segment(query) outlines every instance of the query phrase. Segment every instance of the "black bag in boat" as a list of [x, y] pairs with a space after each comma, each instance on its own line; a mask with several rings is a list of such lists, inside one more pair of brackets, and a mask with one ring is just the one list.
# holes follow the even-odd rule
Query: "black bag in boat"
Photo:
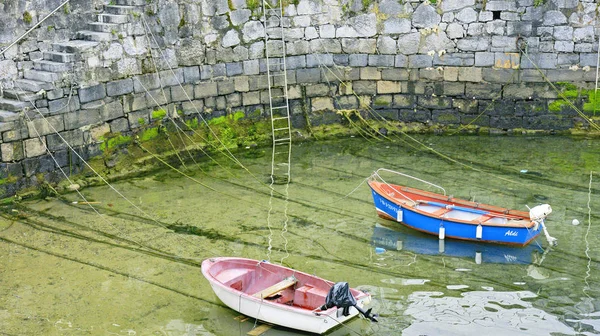
[[362, 315], [374, 322], [377, 322], [377, 314], [371, 315], [371, 309], [367, 310], [366, 312], [360, 308], [357, 304], [356, 300], [352, 294], [350, 290], [349, 284], [346, 282], [338, 282], [331, 287], [326, 297], [325, 304], [321, 308], [321, 310], [326, 310], [333, 307], [343, 308], [343, 315], [346, 316], [350, 315], [349, 309], [354, 306]]
[[325, 305], [320, 309], [325, 310], [334, 307], [344, 308], [343, 313], [344, 317], [345, 316], [349, 315], [349, 307], [356, 306], [356, 301], [352, 294], [350, 291], [349, 283], [345, 282], [338, 282], [331, 287], [326, 297]]

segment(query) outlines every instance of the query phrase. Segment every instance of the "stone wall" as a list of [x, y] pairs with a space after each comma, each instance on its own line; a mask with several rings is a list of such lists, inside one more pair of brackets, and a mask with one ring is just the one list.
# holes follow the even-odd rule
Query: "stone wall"
[[[562, 130], [589, 127], [588, 120], [561, 98], [565, 95], [587, 116], [596, 116], [600, 101], [593, 96], [600, 24], [598, 5], [592, 0], [518, 0], [514, 1], [439, 0], [435, 3], [412, 0], [285, 0], [283, 25], [286, 38], [288, 85], [293, 127], [340, 122], [344, 119], [339, 110], [359, 111], [364, 117], [439, 125], [468, 125], [499, 130], [523, 129]], [[0, 104], [0, 121], [2, 165], [0, 175], [6, 196], [23, 187], [36, 183], [36, 174], [43, 173], [47, 179], [61, 178], [55, 165], [77, 170], [82, 160], [67, 147], [73, 147], [84, 159], [101, 154], [99, 148], [107, 133], [126, 134], [138, 131], [156, 119], [155, 110], [182, 111], [183, 118], [208, 118], [238, 111], [268, 116], [268, 97], [261, 1], [249, 0], [184, 0], [174, 1], [118, 0], [114, 3], [76, 2], [4, 55], [0, 63], [0, 78], [5, 89], [32, 91], [5, 94]], [[0, 36], [3, 45], [27, 28], [21, 13], [28, 10], [38, 19], [61, 1], [10, 1], [3, 3], [2, 24], [11, 29]], [[18, 101], [14, 97], [28, 97], [36, 108]], [[279, 31], [274, 28], [266, 29], [272, 35]]]

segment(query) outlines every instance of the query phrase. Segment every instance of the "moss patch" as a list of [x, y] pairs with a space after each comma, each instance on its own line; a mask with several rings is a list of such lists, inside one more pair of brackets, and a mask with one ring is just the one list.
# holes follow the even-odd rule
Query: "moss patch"
[[167, 113], [166, 110], [162, 109], [160, 109], [152, 112], [152, 119], [161, 119], [165, 117]]
[[130, 136], [126, 136], [118, 134], [109, 134], [106, 136], [100, 139], [104, 141], [103, 142], [100, 146], [101, 151], [105, 153], [117, 147], [118, 147], [131, 143], [132, 139], [132, 137]]
[[151, 140], [155, 138], [159, 135], [159, 127], [154, 127], [145, 130], [141, 132], [140, 136], [139, 134], [140, 141], [145, 142]]

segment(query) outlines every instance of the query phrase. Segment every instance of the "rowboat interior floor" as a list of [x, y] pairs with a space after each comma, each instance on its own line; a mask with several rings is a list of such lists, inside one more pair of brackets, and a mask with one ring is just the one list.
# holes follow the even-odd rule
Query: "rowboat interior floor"
[[[272, 197], [269, 188], [270, 148], [242, 148], [234, 153], [244, 168], [220, 154], [180, 167], [187, 177], [169, 168], [146, 176], [82, 189], [85, 201], [74, 192], [61, 199], [22, 201], [2, 208], [0, 223], [0, 335], [243, 335], [264, 324], [233, 311], [218, 300], [201, 273], [200, 264], [206, 258], [221, 256], [243, 257], [277, 263], [336, 282], [341, 281], [371, 293], [373, 311], [381, 315], [377, 324], [358, 317], [333, 330], [330, 335], [519, 335], [590, 335], [600, 333], [600, 197], [600, 141], [585, 138], [522, 136], [444, 136], [422, 135], [414, 137], [427, 146], [409, 146], [399, 137], [378, 141], [355, 138], [294, 144], [292, 151], [292, 180], [287, 189], [289, 197]], [[559, 244], [551, 249], [543, 238], [521, 248], [443, 240], [416, 232], [377, 216], [365, 179], [382, 166], [441, 185], [455, 197], [521, 210], [543, 203], [551, 204], [553, 211], [545, 223]], [[261, 335], [303, 335], [295, 331], [274, 326], [262, 327]], [[423, 189], [428, 187], [401, 177], [387, 176], [391, 181]]]

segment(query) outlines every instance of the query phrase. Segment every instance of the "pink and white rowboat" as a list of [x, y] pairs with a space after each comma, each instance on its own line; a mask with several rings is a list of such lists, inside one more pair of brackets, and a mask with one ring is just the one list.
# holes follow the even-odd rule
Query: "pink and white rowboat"
[[[350, 307], [348, 316], [343, 316], [343, 308], [334, 307], [324, 310], [319, 310], [325, 303], [328, 292], [335, 283], [317, 277], [282, 266], [250, 259], [227, 257], [205, 259], [202, 263], [202, 273], [209, 282], [217, 297], [230, 308], [250, 317], [284, 327], [320, 334], [324, 333], [356, 316], [360, 312], [354, 307]], [[354, 289], [349, 289], [356, 300], [357, 306], [361, 308], [370, 301], [370, 294]]]

